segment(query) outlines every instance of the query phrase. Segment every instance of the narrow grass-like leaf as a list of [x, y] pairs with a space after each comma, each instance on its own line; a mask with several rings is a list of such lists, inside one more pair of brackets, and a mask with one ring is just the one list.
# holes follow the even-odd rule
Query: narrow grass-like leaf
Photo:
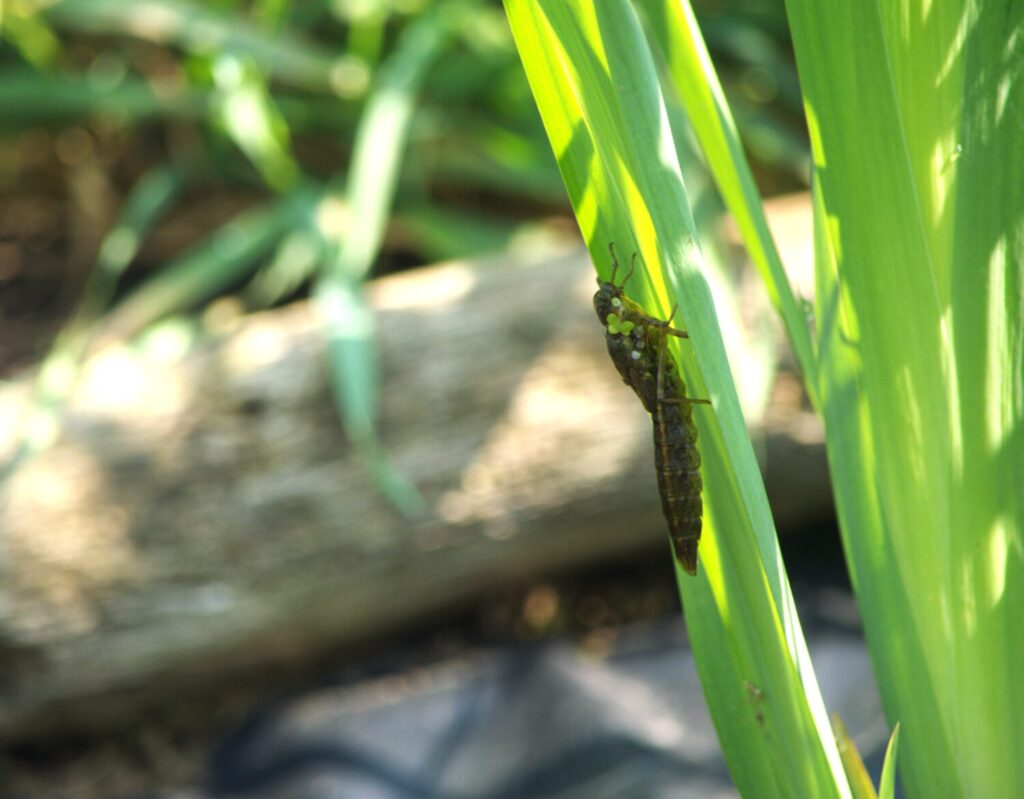
[[879, 799], [895, 799], [896, 791], [896, 770], [898, 758], [900, 725], [898, 722], [894, 727], [885, 754], [879, 788]]
[[257, 272], [242, 294], [249, 308], [268, 308], [280, 302], [295, 292], [313, 275], [325, 256], [323, 239], [313, 225], [305, 228], [300, 228], [286, 235], [278, 245], [273, 256], [265, 266]]
[[219, 91], [215, 106], [219, 120], [229, 135], [255, 166], [269, 186], [280, 191], [292, 188], [300, 177], [300, 169], [291, 152], [290, 132], [262, 76], [244, 59], [231, 54], [222, 54], [214, 60], [212, 72]]
[[708, 288], [701, 274], [702, 259], [651, 54], [631, 6], [624, 2], [506, 0], [506, 12], [579, 224], [598, 268], [607, 276], [607, 243], [617, 241], [621, 253], [638, 252], [644, 266], [630, 281], [630, 294], [652, 312], [667, 318], [671, 299], [680, 302], [676, 323], [688, 329], [692, 343], [681, 363], [693, 395], [712, 399], [713, 409], [696, 408], [694, 415], [700, 428], [707, 502], [698, 578], [678, 574], [697, 665], [730, 770], [741, 791], [750, 796], [850, 796], [797, 620], [760, 477], [732, 381]]
[[746, 159], [736, 127], [688, 0], [639, 0], [650, 21], [650, 28], [666, 58], [674, 84], [687, 111], [713, 175], [755, 265], [761, 274], [771, 300], [783, 321], [801, 371], [805, 375], [812, 404], [817, 405], [817, 367], [807, 321], [794, 296], [769, 230], [755, 182]]
[[365, 277], [378, 253], [389, 216], [419, 88], [430, 65], [447, 39], [454, 5], [445, 3], [417, 18], [404, 32], [393, 53], [380, 69], [356, 133], [352, 158], [345, 188], [346, 222], [344, 228], [324, 231], [336, 247], [336, 254], [327, 271], [328, 275], [342, 274], [357, 279]]
[[376, 433], [377, 363], [373, 346], [375, 339], [375, 323], [372, 310], [366, 302], [361, 283], [342, 278], [319, 282], [316, 298], [317, 311], [327, 342], [331, 384], [338, 413], [348, 437], [368, 471], [382, 492], [404, 516], [410, 519], [420, 518], [426, 513], [427, 505], [421, 494], [393, 465]]
[[23, 3], [16, 6], [5, 18], [3, 4], [0, 4], [0, 34], [18, 50], [27, 62], [39, 68], [49, 68], [55, 64], [61, 52], [60, 41], [45, 20], [41, 18], [31, 3]]
[[0, 83], [0, 131], [11, 131], [33, 126], [69, 122], [83, 116], [103, 116], [123, 121], [131, 121], [160, 115], [198, 117], [204, 115], [208, 108], [208, 94], [185, 88], [179, 92], [158, 94], [142, 79], [125, 75], [114, 80], [59, 74], [40, 73], [24, 68], [7, 68]]
[[378, 253], [393, 202], [395, 188], [419, 87], [427, 69], [448, 37], [454, 5], [445, 2], [410, 23], [388, 60], [382, 65], [357, 132], [343, 206], [348, 214], [344, 226], [324, 228], [324, 236], [334, 253], [315, 284], [315, 300], [327, 341], [331, 378], [340, 417], [352, 442], [356, 445], [384, 492], [407, 517], [423, 515], [427, 505], [417, 490], [402, 477], [386, 459], [376, 437], [375, 420], [377, 377], [374, 349], [375, 331], [371, 312], [362, 296], [361, 284]]
[[287, 231], [297, 226], [308, 225], [310, 216], [314, 211], [320, 193], [308, 187], [300, 187], [274, 202], [242, 213], [143, 283], [114, 307], [106, 319], [101, 333], [104, 343], [129, 337], [163, 316], [186, 309], [241, 281], [254, 269], [257, 258], [269, 250]]
[[200, 55], [209, 55], [226, 50], [249, 56], [266, 75], [308, 89], [328, 91], [343, 88], [344, 72], [341, 60], [315, 43], [280, 31], [265, 30], [238, 15], [226, 13], [208, 4], [174, 0], [58, 0], [45, 8], [46, 17], [58, 28], [101, 34], [126, 34], [150, 41], [175, 45]]
[[854, 743], [850, 737], [840, 717], [836, 714], [833, 718], [833, 725], [839, 750], [852, 793], [853, 799], [877, 799], [877, 795], [861, 756]]
[[755, 307], [741, 299], [738, 281], [742, 274], [735, 267], [733, 249], [722, 237], [720, 222], [725, 210], [708, 169], [700, 155], [692, 128], [679, 105], [668, 100], [667, 109], [676, 144], [681, 172], [693, 212], [696, 227], [701, 233], [701, 245], [705, 269], [703, 273], [709, 285], [744, 414], [749, 425], [757, 426], [763, 418], [777, 371], [776, 338], [773, 334], [775, 320], [768, 318], [771, 307]]
[[[83, 117], [102, 118], [125, 124], [152, 118], [178, 118], [203, 120], [210, 114], [214, 91], [190, 84], [174, 87], [163, 87], [159, 92], [143, 79], [133, 75], [104, 74], [99, 70], [84, 75], [41, 73], [22, 67], [12, 67], [4, 70], [0, 86], [0, 132], [19, 130], [38, 125], [67, 124]], [[305, 98], [277, 93], [274, 100], [288, 126], [294, 130], [311, 129], [318, 133], [331, 132], [350, 136], [357, 120], [350, 105], [311, 103]]]

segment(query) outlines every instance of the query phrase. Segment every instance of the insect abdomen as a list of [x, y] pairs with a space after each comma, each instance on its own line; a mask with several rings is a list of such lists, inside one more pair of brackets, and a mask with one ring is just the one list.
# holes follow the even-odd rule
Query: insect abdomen
[[660, 400], [653, 415], [654, 428], [655, 464], [662, 506], [677, 559], [690, 575], [696, 574], [698, 545], [702, 529], [702, 483], [696, 427], [689, 404], [684, 398], [669, 398]]

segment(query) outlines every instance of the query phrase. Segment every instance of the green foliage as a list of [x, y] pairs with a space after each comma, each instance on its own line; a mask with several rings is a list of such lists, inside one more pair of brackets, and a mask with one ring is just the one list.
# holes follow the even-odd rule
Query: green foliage
[[708, 164], [729, 210], [733, 214], [752, 259], [761, 274], [771, 300], [786, 327], [801, 369], [806, 377], [812, 402], [816, 401], [817, 370], [805, 319], [796, 302], [771, 238], [752, 173], [748, 165], [736, 127], [689, 4], [670, 0], [645, 0], [639, 4], [647, 15], [652, 33], [666, 60], [673, 83], [686, 110]]
[[426, 501], [388, 463], [375, 437], [376, 384], [373, 317], [359, 287], [378, 255], [394, 197], [402, 156], [410, 131], [416, 95], [428, 69], [454, 28], [456, 4], [443, 2], [408, 27], [380, 71], [356, 135], [351, 167], [344, 195], [347, 225], [323, 230], [330, 257], [315, 286], [316, 305], [327, 337], [329, 365], [339, 412], [351, 441], [358, 447], [383, 490], [408, 517], [426, 514]]
[[[188, 174], [187, 195], [245, 194], [247, 205], [206, 231], [126, 293], [115, 278], [101, 294], [90, 290], [90, 315], [76, 317], [48, 362], [61, 363], [59, 391], [41, 384], [34, 423], [46, 417], [47, 437], [25, 432], [39, 443], [53, 433], [61, 397], [73, 387], [77, 362], [91, 349], [138, 332], [163, 316], [192, 311], [220, 295], [237, 292], [250, 309], [263, 308], [312, 287], [328, 339], [333, 382], [346, 428], [395, 502], [411, 515], [423, 503], [385, 462], [374, 434], [373, 329], [358, 286], [381, 261], [393, 260], [388, 231], [396, 230], [402, 253], [443, 260], [505, 246], [530, 225], [505, 210], [563, 209], [565, 196], [501, 10], [479, 0], [296, 3], [289, 0], [205, 3], [188, 0], [27, 0], [9, 5], [0, 32], [12, 45], [0, 58], [0, 136], [30, 138], [43, 128], [89, 134], [102, 142], [119, 136], [131, 170], [156, 160], [153, 171]], [[772, 37], [762, 35], [758, 49], [780, 86], [794, 80], [772, 56]], [[182, 206], [167, 202], [156, 210], [146, 229]], [[147, 231], [143, 230], [117, 276], [133, 261]], [[481, 193], [489, 198], [490, 209], [475, 207]], [[758, 29], [745, 18], [737, 22], [749, 31]], [[154, 152], [154, 141], [174, 143]], [[77, 355], [66, 358], [71, 337]]]
[[[159, 320], [235, 291], [255, 310], [311, 289], [328, 344], [332, 383], [346, 431], [389, 498], [410, 517], [422, 512], [422, 500], [387, 460], [375, 433], [374, 324], [360, 285], [379, 265], [413, 256], [448, 259], [509, 243], [523, 230], [525, 215], [563, 209], [565, 189], [600, 273], [608, 274], [607, 243], [642, 256], [630, 288], [650, 311], [666, 318], [673, 303], [692, 340], [671, 345], [693, 396], [711, 398], [713, 409], [697, 408], [709, 504], [698, 579], [679, 576], [697, 661], [731, 772], [745, 795], [872, 796], [855, 751], [834, 743], [805, 647], [724, 348], [737, 315], [719, 296], [714, 247], [701, 227], [704, 167], [711, 173], [789, 336], [812, 402], [824, 417], [844, 543], [887, 713], [901, 734], [899, 765], [908, 792], [921, 796], [1024, 796], [1024, 766], [1019, 756], [1024, 698], [1013, 666], [1024, 661], [1024, 506], [1020, 475], [1024, 474], [1024, 150], [1018, 143], [1024, 124], [1024, 10], [1009, 1], [871, 5], [787, 0], [803, 93], [785, 53], [785, 20], [778, 4], [740, 3], [701, 22], [722, 67], [719, 81], [689, 4], [664, 0], [505, 0], [512, 34], [496, 6], [475, 0], [431, 2], [192, 2], [185, 0], [59, 0], [7, 4], [0, 33], [11, 46], [0, 55], [0, 133], [10, 141], [42, 128], [123, 137], [135, 167], [119, 217], [105, 238], [80, 305], [40, 371], [37, 407], [26, 434], [24, 454], [46, 444], [81, 359], [93, 348], [138, 333]], [[806, 164], [803, 147], [777, 115], [761, 112], [766, 97], [806, 113], [813, 143], [817, 277], [813, 319], [792, 292], [767, 230], [747, 153], [773, 158], [780, 172], [799, 173]], [[122, 280], [154, 227], [197, 196], [242, 196], [229, 213], [127, 289]], [[893, 732], [878, 795], [893, 796], [898, 735]]]
[[578, 221], [596, 264], [607, 263], [607, 242], [615, 241], [623, 251], [637, 250], [644, 268], [630, 283], [642, 306], [665, 318], [672, 299], [678, 304], [693, 347], [680, 362], [693, 396], [711, 398], [714, 412], [695, 412], [701, 435], [707, 504], [698, 578], [678, 577], [694, 651], [708, 701], [734, 780], [748, 795], [845, 796], [850, 795], [799, 628], [762, 485], [732, 381], [708, 288], [702, 276], [703, 259], [681, 174], [652, 55], [629, 3], [505, 0], [515, 38]]
[[[562, 203], [561, 187], [535, 114], [527, 103], [494, 103], [492, 98], [525, 83], [500, 10], [472, 0], [422, 4], [296, 4], [289, 2], [206, 4], [177, 0], [62, 0], [44, 5], [19, 4], [1, 32], [17, 44], [22, 63], [0, 63], [0, 132], [35, 134], [35, 126], [85, 127], [97, 137], [121, 135], [150, 158], [153, 123], [161, 125], [177, 145], [153, 173], [187, 174], [191, 192], [246, 191], [250, 205], [210, 230], [127, 292], [118, 288], [118, 278], [136, 256], [146, 233], [173, 205], [169, 196], [140, 225], [122, 222], [104, 246], [134, 237], [115, 273], [101, 254], [92, 288], [40, 374], [38, 404], [24, 425], [22, 454], [28, 454], [52, 439], [62, 400], [73, 387], [80, 359], [92, 350], [136, 334], [165, 316], [195, 309], [220, 295], [237, 291], [256, 309], [281, 300], [312, 282], [328, 346], [333, 384], [347, 433], [392, 501], [409, 516], [422, 511], [422, 500], [386, 461], [374, 431], [375, 382], [373, 324], [359, 287], [380, 258], [392, 213], [408, 208], [409, 218], [453, 218], [481, 186], [508, 203]], [[465, 240], [443, 235], [444, 225], [404, 228], [408, 248], [443, 257], [472, 253]], [[520, 224], [496, 215], [477, 247], [507, 240]], [[463, 62], [461, 70], [433, 70], [442, 57]], [[436, 193], [455, 197], [449, 208], [431, 202]], [[62, 51], [62, 36], [77, 44]], [[458, 161], [446, 156], [458, 147]]]
[[[817, 278], [814, 339], [810, 336], [770, 241], [732, 120], [687, 4], [646, 1], [640, 4], [707, 159], [790, 336], [813, 402], [823, 412], [844, 542], [887, 712], [905, 733], [900, 762], [907, 789], [919, 796], [1015, 796], [1024, 794], [1024, 763], [1019, 756], [1024, 699], [1014, 665], [1024, 662], [1024, 493], [1024, 152], [1018, 143], [1024, 120], [1023, 8], [1013, 3], [898, 3], [884, 6], [788, 0], [813, 147]], [[607, 240], [640, 251], [647, 266], [644, 304], [664, 310], [669, 296], [679, 301], [695, 350], [682, 361], [687, 379], [714, 400], [714, 419], [699, 414], [712, 530], [702, 543], [702, 578], [680, 582], [697, 661], [730, 768], [741, 790], [748, 795], [875, 795], [854, 750], [843, 750], [848, 784], [830, 744], [774, 543], [774, 532], [759, 495], [759, 477], [747, 458], [714, 316], [700, 273], [702, 261], [675, 154], [647, 44], [627, 3], [505, 1], [509, 18], [581, 229], [600, 269]], [[741, 682], [770, 711], [782, 695], [790, 718], [762, 712], [759, 728], [743, 728], [737, 698]], [[893, 732], [879, 795], [894, 795], [897, 737]], [[757, 734], [784, 743], [769, 755]]]
[[1024, 659], [1024, 507], [1021, 478], [1024, 473], [1024, 164], [1024, 58], [1020, 47], [1024, 8], [1012, 3], [936, 2], [924, 9], [910, 2], [873, 6], [793, 1], [788, 3], [813, 145], [818, 258], [816, 302], [821, 400], [844, 543], [887, 713], [903, 730], [900, 761], [905, 787], [915, 796], [1015, 796], [1024, 794], [1024, 765], [1018, 751], [1024, 732], [1024, 698], [1017, 667]]
[[878, 793], [881, 799], [894, 799], [896, 792], [896, 769], [898, 758], [900, 727], [898, 722], [893, 729], [885, 755]]

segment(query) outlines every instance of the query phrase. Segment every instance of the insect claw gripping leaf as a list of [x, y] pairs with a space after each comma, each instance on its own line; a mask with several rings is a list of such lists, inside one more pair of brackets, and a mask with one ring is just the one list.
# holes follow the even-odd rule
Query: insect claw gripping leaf
[[697, 551], [702, 525], [702, 484], [696, 426], [692, 416], [691, 404], [711, 404], [708, 400], [687, 398], [683, 381], [673, 360], [668, 356], [667, 334], [688, 339], [688, 333], [670, 327], [675, 308], [667, 321], [650, 316], [643, 308], [625, 296], [624, 287], [633, 273], [636, 255], [632, 258], [630, 271], [620, 285], [614, 284], [618, 264], [613, 243], [608, 247], [613, 259], [610, 281], [600, 283], [593, 300], [595, 311], [604, 328], [608, 352], [623, 381], [635, 392], [652, 418], [654, 431], [655, 463], [662, 506], [676, 558], [688, 574], [695, 575], [697, 568]]

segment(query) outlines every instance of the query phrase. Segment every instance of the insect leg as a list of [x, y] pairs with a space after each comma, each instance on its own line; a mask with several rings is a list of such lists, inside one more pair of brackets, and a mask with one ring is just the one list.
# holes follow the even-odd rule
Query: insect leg
[[667, 320], [663, 322], [659, 322], [659, 326], [668, 334], [681, 338], [689, 338], [688, 332], [676, 329], [671, 326], [672, 320], [678, 310], [678, 304], [674, 304]]
[[711, 401], [707, 399], [683, 397], [676, 398], [672, 397], [663, 397], [660, 401], [670, 404], [687, 404], [692, 405], [697, 404], [708, 405], [712, 405]]
[[711, 405], [711, 399], [698, 399], [688, 396], [665, 396], [665, 379], [662, 375], [665, 371], [665, 361], [669, 347], [669, 342], [663, 338], [660, 342], [657, 354], [657, 402], [678, 405]]
[[668, 399], [664, 395], [664, 384], [663, 377], [667, 347], [667, 341], [663, 338], [659, 338], [659, 347], [657, 377], [657, 398], [658, 402], [664, 402]]

